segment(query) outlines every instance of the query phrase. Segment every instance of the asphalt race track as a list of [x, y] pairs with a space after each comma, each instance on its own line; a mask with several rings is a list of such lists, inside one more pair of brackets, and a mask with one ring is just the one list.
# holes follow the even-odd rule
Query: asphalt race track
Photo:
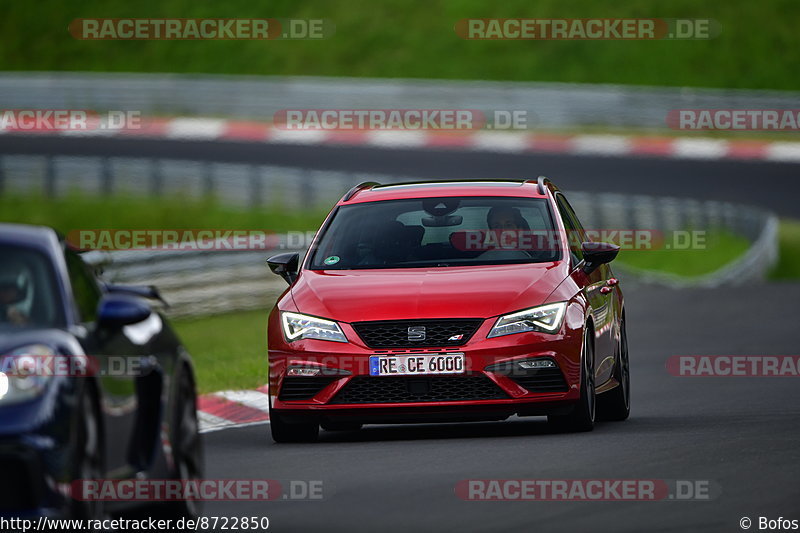
[[573, 190], [661, 195], [685, 198], [722, 200], [768, 207], [783, 216], [800, 217], [798, 165], [778, 162], [721, 160], [687, 160], [640, 157], [581, 156], [557, 154], [518, 154], [418, 149], [384, 149], [357, 147], [311, 146], [246, 142], [202, 141], [169, 141], [123, 138], [31, 136], [0, 135], [0, 153], [154, 157], [293, 166], [325, 170], [341, 170], [415, 176], [426, 179], [457, 178], [517, 178], [547, 175], [564, 191]]
[[[758, 516], [800, 518], [800, 480], [796, 475], [800, 452], [800, 389], [796, 378], [688, 378], [669, 375], [664, 366], [669, 355], [716, 355], [797, 354], [797, 346], [788, 332], [796, 328], [800, 286], [791, 283], [687, 292], [643, 287], [627, 292], [632, 375], [632, 416], [627, 422], [601, 423], [591, 434], [550, 434], [543, 417], [502, 422], [453, 425], [368, 426], [357, 432], [322, 432], [318, 444], [273, 444], [264, 425], [206, 434], [208, 478], [275, 478], [285, 486], [289, 480], [323, 480], [323, 501], [230, 502], [206, 504], [208, 516], [243, 515], [268, 516], [273, 531], [570, 531], [574, 532], [741, 531], [738, 520], [747, 515], [757, 524]], [[456, 482], [467, 479], [609, 479], [705, 479], [722, 491], [713, 499], [702, 501], [603, 502], [462, 501], [454, 493]]]
[[[271, 531], [460, 531], [568, 531], [572, 532], [741, 531], [740, 518], [749, 517], [758, 531], [758, 517], [800, 519], [800, 479], [796, 476], [800, 455], [800, 382], [795, 378], [690, 378], [670, 376], [664, 365], [671, 355], [798, 355], [796, 338], [800, 284], [774, 284], [687, 291], [642, 286], [631, 287], [620, 281], [626, 293], [634, 404], [630, 421], [599, 424], [593, 433], [551, 435], [543, 418], [517, 419], [508, 422], [401, 426], [369, 426], [357, 432], [322, 432], [318, 444], [273, 444], [266, 424], [205, 434], [207, 478], [276, 479], [287, 485], [292, 480], [324, 482], [322, 501], [207, 502], [206, 516], [268, 516]], [[601, 157], [289, 146], [242, 143], [172, 142], [137, 140], [14, 137], [0, 136], [0, 153], [41, 153], [176, 157], [393, 173], [425, 177], [516, 177], [547, 174], [564, 189], [655, 194], [692, 198], [726, 200], [769, 207], [784, 216], [798, 216], [796, 164], [698, 161]], [[457, 482], [471, 479], [650, 479], [706, 481], [719, 492], [710, 500], [634, 502], [475, 502], [459, 500], [454, 491]]]

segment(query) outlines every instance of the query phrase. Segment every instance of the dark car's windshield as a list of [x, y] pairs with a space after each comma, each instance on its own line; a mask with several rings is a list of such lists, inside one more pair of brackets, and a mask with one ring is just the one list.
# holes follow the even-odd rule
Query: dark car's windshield
[[43, 254], [27, 248], [0, 244], [0, 308], [0, 331], [28, 327], [63, 327], [63, 314], [59, 296], [51, 264]]
[[321, 236], [316, 249], [312, 251], [308, 268], [314, 270], [372, 268], [402, 268], [436, 266], [455, 266], [546, 262], [558, 260], [561, 254], [548, 202], [543, 199], [508, 197], [443, 197], [439, 198], [409, 199], [364, 203], [340, 207]]

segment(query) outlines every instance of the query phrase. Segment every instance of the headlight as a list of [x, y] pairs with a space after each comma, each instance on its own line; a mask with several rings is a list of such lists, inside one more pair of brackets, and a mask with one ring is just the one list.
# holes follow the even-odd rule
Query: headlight
[[301, 339], [316, 339], [340, 342], [348, 342], [344, 334], [337, 323], [333, 321], [292, 312], [282, 312], [281, 315], [283, 330], [286, 338], [289, 342]]
[[566, 307], [566, 302], [561, 302], [539, 306], [500, 317], [497, 321], [488, 335], [489, 338], [525, 332], [536, 331], [548, 333], [554, 333], [560, 329], [565, 311]]
[[48, 346], [40, 344], [34, 344], [21, 347], [4, 356], [0, 365], [0, 404], [5, 404], [21, 402], [37, 397], [44, 391], [46, 385], [52, 374], [48, 372], [41, 372], [43, 358], [56, 356], [55, 352]]

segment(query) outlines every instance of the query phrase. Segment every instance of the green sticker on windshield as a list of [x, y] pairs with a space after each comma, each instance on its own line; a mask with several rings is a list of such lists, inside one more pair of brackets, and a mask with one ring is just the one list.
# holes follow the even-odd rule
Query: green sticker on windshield
[[340, 257], [336, 256], [330, 256], [325, 259], [324, 262], [325, 265], [333, 265], [339, 262], [340, 261]]

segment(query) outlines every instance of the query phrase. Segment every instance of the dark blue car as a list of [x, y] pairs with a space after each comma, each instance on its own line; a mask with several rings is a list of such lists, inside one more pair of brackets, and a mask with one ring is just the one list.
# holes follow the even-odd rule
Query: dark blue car
[[[202, 446], [198, 431], [194, 370], [189, 355], [163, 316], [150, 303], [159, 293], [148, 287], [106, 285], [97, 279], [93, 270], [52, 229], [0, 223], [0, 354], [3, 363], [0, 379], [0, 515], [17, 517], [43, 515], [82, 518], [94, 518], [140, 510], [141, 502], [129, 503], [77, 498], [70, 488], [84, 480], [170, 479], [191, 480], [202, 477]], [[170, 515], [191, 516], [199, 511], [191, 500], [153, 504]]]

